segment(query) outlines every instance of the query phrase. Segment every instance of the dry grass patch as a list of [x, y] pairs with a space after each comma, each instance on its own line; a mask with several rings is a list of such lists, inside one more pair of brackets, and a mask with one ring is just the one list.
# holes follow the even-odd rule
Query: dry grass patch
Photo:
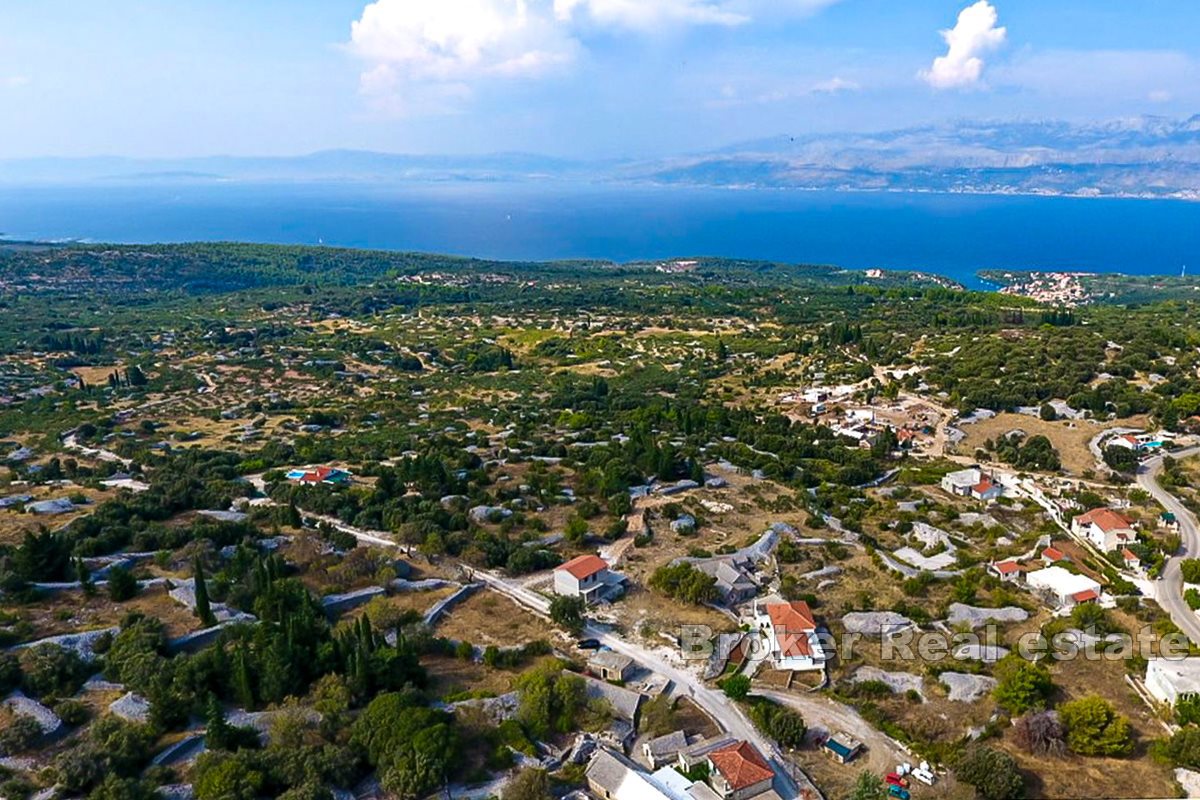
[[165, 587], [156, 586], [145, 590], [137, 596], [122, 603], [112, 602], [101, 589], [90, 598], [81, 591], [67, 591], [46, 597], [35, 606], [22, 609], [21, 617], [33, 625], [31, 640], [116, 626], [127, 614], [136, 612], [162, 621], [168, 637], [180, 636], [203, 627], [190, 610], [170, 598]]
[[489, 668], [481, 664], [452, 657], [452, 656], [424, 656], [421, 661], [429, 674], [432, 693], [439, 697], [448, 697], [468, 692], [479, 692], [501, 695], [511, 690], [513, 674]]
[[1060, 455], [1064, 471], [1077, 476], [1096, 467], [1096, 462], [1088, 446], [1090, 441], [1105, 430], [1114, 427], [1143, 427], [1149, 422], [1145, 416], [1134, 417], [1105, 424], [1096, 424], [1086, 421], [1061, 421], [1047, 422], [1035, 417], [1006, 412], [989, 419], [963, 426], [964, 440], [958, 444], [957, 449], [960, 454], [971, 455], [989, 439], [994, 441], [1014, 430], [1024, 431], [1029, 437], [1040, 435], [1046, 436]]
[[550, 623], [537, 617], [506, 597], [484, 590], [475, 593], [451, 609], [435, 626], [437, 635], [460, 641], [467, 641], [478, 646], [494, 645], [498, 647], [520, 646], [534, 641], [550, 639], [554, 631]]

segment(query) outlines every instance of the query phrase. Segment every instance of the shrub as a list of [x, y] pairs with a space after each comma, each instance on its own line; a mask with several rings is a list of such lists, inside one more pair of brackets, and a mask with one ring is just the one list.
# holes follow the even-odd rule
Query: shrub
[[120, 565], [110, 570], [108, 577], [108, 583], [107, 587], [109, 596], [114, 602], [123, 602], [136, 596], [139, 592], [139, 585], [133, 573]]
[[993, 694], [996, 702], [1011, 713], [1021, 713], [1042, 707], [1053, 688], [1048, 668], [1039, 663], [1029, 662], [1014, 653], [1006, 656], [997, 663], [994, 674], [998, 682]]
[[43, 644], [36, 647], [23, 651], [20, 657], [23, 675], [22, 684], [26, 691], [41, 698], [69, 697], [77, 693], [90, 674], [90, 669], [77, 653], [54, 644]]
[[742, 674], [738, 674], [729, 677], [720, 683], [723, 691], [727, 696], [736, 701], [744, 700], [748, 696], [751, 686], [750, 678]]
[[1060, 709], [1060, 717], [1067, 730], [1067, 745], [1072, 751], [1081, 755], [1116, 756], [1127, 755], [1133, 748], [1133, 733], [1128, 719], [1117, 713], [1111, 703], [1098, 696], [1092, 695], [1063, 704]]
[[582, 631], [585, 622], [584, 615], [586, 605], [583, 597], [570, 597], [557, 594], [552, 600], [550, 606], [550, 616], [554, 622], [573, 634], [577, 634]]
[[43, 734], [41, 727], [37, 720], [27, 715], [17, 714], [9, 724], [0, 729], [0, 754], [12, 756], [21, 753], [33, 747], [41, 738]]
[[1065, 730], [1056, 713], [1051, 711], [1028, 714], [1018, 719], [1014, 724], [1014, 738], [1019, 747], [1032, 754], [1062, 756], [1066, 751]]
[[1024, 796], [1024, 779], [1015, 761], [1008, 754], [980, 745], [975, 745], [963, 753], [955, 766], [955, 775], [959, 780], [974, 786], [979, 797], [983, 800], [1016, 800]]

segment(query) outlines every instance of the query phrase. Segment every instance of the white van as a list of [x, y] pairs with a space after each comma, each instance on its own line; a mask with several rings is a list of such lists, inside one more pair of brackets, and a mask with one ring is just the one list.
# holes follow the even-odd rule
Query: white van
[[911, 773], [912, 777], [921, 782], [929, 786], [933, 786], [936, 781], [936, 777], [930, 770], [918, 768]]

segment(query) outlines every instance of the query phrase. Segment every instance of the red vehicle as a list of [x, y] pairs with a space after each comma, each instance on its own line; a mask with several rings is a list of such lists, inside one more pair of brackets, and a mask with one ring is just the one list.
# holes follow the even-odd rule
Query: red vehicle
[[893, 786], [905, 787], [909, 786], [907, 780], [895, 772], [886, 774], [885, 779], [886, 783]]

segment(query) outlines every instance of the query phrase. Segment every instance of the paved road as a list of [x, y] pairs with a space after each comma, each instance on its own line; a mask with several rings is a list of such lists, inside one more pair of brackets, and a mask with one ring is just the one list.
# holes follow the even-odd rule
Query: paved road
[[[737, 705], [720, 691], [704, 685], [697, 675], [665, 658], [661, 653], [627, 641], [590, 623], [584, 630], [584, 636], [597, 639], [606, 647], [631, 659], [672, 681], [681, 694], [685, 693], [732, 737], [751, 742], [776, 764], [777, 779], [774, 788], [783, 800], [792, 800], [801, 794], [798, 786], [780, 766], [785, 760], [772, 741], [759, 732]], [[543, 596], [491, 573], [481, 570], [470, 570], [472, 579], [483, 583], [523, 605], [542, 614], [549, 614], [549, 600]], [[816, 787], [809, 783], [806, 787], [816, 795]]]
[[[1144, 461], [1138, 470], [1137, 484], [1148, 492], [1178, 520], [1182, 542], [1181, 550], [1168, 561], [1158, 585], [1158, 602], [1169, 614], [1175, 623], [1193, 643], [1200, 645], [1200, 620], [1183, 599], [1183, 581], [1180, 564], [1184, 557], [1200, 557], [1200, 526], [1195, 515], [1158, 483], [1157, 478], [1163, 467], [1163, 455]], [[1184, 458], [1200, 453], [1200, 446], [1169, 454], [1175, 458]]]

